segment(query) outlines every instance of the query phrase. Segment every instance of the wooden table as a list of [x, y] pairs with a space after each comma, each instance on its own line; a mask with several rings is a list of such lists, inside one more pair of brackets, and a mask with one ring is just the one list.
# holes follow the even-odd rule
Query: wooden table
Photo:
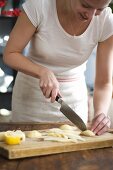
[[[113, 148], [106, 148], [102, 149], [98, 149], [81, 151], [72, 152], [68, 153], [64, 153], [52, 155], [42, 156], [27, 158], [13, 160], [9, 160], [1, 156], [0, 157], [0, 170], [113, 170]], [[55, 127], [59, 126], [59, 124], [51, 124], [29, 123], [1, 123], [0, 126], [0, 131], [10, 130], [14, 130], [19, 129], [24, 130], [43, 129]]]

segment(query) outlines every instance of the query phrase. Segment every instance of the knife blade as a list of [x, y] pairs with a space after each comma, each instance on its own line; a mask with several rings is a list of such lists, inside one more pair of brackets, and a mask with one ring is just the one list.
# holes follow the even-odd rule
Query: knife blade
[[87, 128], [85, 124], [81, 118], [66, 104], [62, 99], [61, 96], [57, 96], [56, 99], [57, 102], [61, 104], [61, 106], [60, 111], [74, 124], [81, 130], [83, 131], [87, 130]]

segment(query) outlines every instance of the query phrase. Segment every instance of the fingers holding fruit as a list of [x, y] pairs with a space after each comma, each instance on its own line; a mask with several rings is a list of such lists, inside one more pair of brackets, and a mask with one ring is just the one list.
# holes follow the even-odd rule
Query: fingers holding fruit
[[106, 132], [107, 132], [110, 127], [111, 122], [109, 117], [107, 116], [103, 113], [102, 113], [98, 115], [93, 119], [91, 129], [95, 134], [100, 135]]

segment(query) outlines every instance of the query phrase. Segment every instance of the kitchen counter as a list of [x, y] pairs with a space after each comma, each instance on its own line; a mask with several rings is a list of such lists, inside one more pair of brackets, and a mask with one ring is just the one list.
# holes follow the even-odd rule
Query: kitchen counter
[[[9, 160], [1, 156], [0, 157], [0, 170], [102, 170], [100, 169], [107, 170], [112, 170], [113, 168], [113, 149], [112, 147], [110, 148], [106, 148], [90, 150], [79, 151], [64, 153], [50, 155], [33, 157], [29, 158], [24, 158], [12, 160]], [[54, 123], [50, 124], [46, 123], [1, 123], [0, 126], [0, 131], [13, 130], [19, 129], [23, 130], [44, 129], [55, 127], [57, 127], [61, 124], [60, 123], [56, 124]]]

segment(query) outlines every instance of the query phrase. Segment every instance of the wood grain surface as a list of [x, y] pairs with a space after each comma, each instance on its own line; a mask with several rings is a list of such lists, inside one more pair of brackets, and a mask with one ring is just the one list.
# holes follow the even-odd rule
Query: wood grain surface
[[[72, 152], [55, 154], [50, 155], [40, 156], [25, 158], [17, 159], [13, 160], [9, 160], [2, 156], [0, 156], [0, 170], [102, 170], [113, 170], [113, 148], [111, 147], [107, 148], [105, 148], [88, 150], [84, 150]], [[32, 130], [35, 128], [44, 129], [51, 128], [55, 126], [59, 126], [59, 124], [54, 124], [56, 123], [50, 124], [27, 123], [2, 123], [0, 125], [0, 129], [1, 131], [8, 130], [13, 130], [17, 128], [18, 130], [19, 128], [22, 130]]]
[[[54, 154], [58, 153], [69, 152], [75, 151], [82, 150], [92, 149], [109, 147], [113, 146], [113, 134], [111, 133], [106, 133], [103, 135], [99, 136], [87, 137], [83, 136], [81, 137], [85, 139], [85, 141], [78, 141], [77, 143], [69, 142], [63, 142], [45, 141], [42, 140], [42, 141], [35, 139], [36, 140], [32, 139], [26, 138], [26, 141], [18, 145], [8, 145], [3, 142], [0, 142], [0, 154], [4, 156], [9, 159], [23, 158], [26, 157], [38, 156]], [[38, 128], [37, 128], [38, 131], [40, 129]], [[54, 126], [55, 128], [57, 127], [55, 126]], [[36, 128], [34, 129], [36, 130]]]

